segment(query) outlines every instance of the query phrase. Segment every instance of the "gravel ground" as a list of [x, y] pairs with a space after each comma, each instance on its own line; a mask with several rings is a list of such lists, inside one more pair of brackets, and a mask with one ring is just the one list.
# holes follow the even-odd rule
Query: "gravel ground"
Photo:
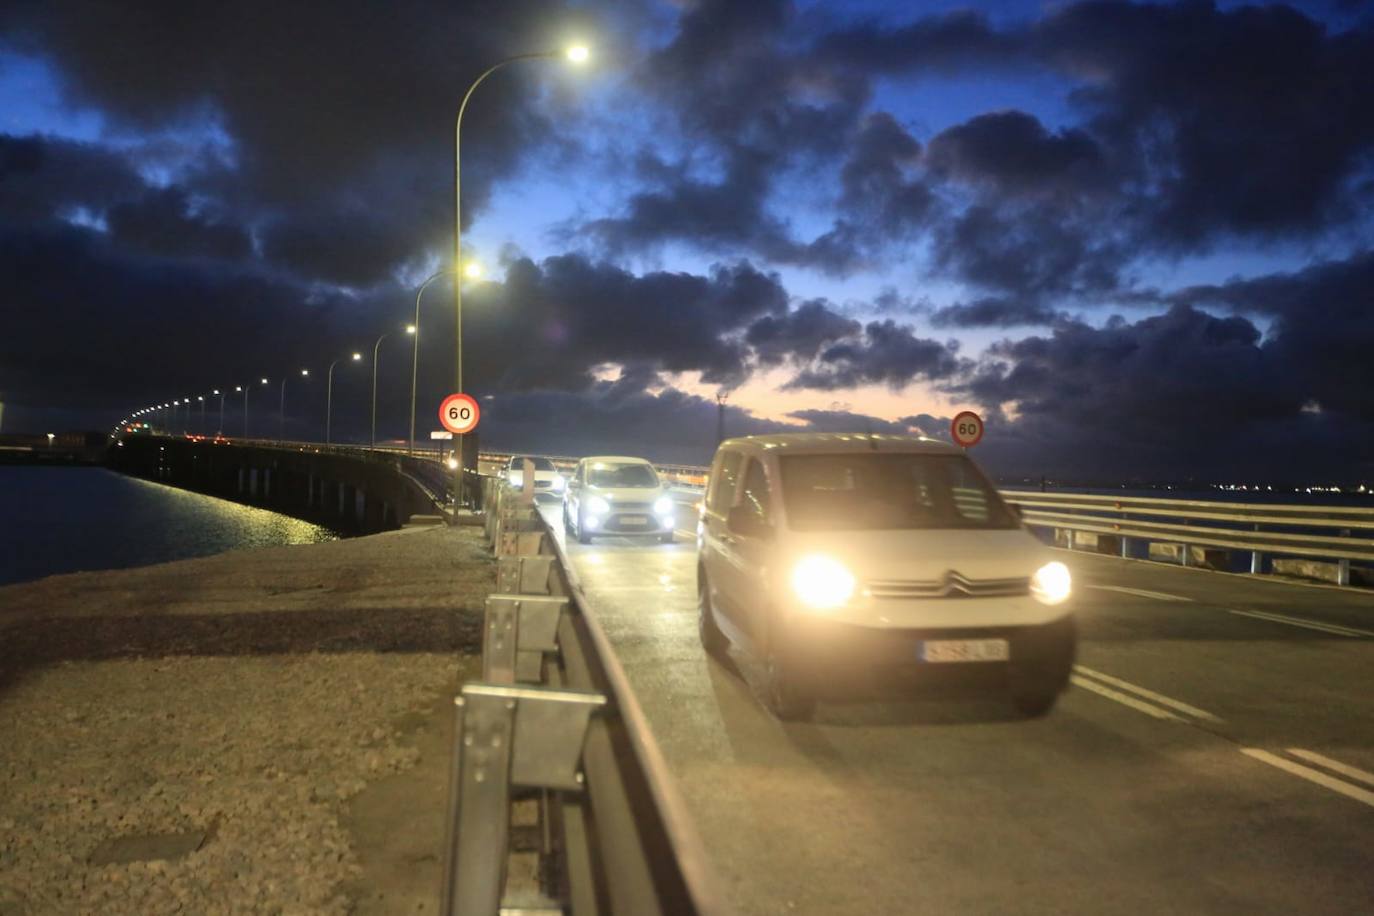
[[[142, 569], [66, 576], [0, 589], [0, 896], [0, 913], [348, 913], [367, 884], [345, 822], [348, 802], [373, 782], [414, 768], [419, 756], [413, 723], [456, 690], [465, 654], [475, 649], [483, 600], [492, 589], [492, 564], [475, 531], [412, 531], [320, 545], [248, 551]], [[444, 800], [425, 796], [414, 803], [426, 811]]]

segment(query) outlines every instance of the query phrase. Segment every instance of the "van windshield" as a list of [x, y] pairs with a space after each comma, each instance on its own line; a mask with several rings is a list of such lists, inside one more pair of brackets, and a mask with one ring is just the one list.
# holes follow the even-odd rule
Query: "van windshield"
[[658, 486], [658, 480], [652, 467], [646, 464], [598, 464], [591, 465], [588, 469], [588, 482], [592, 487], [607, 488], [650, 488]]
[[515, 470], [523, 470], [523, 462], [527, 460], [532, 462], [536, 471], [554, 471], [555, 467], [551, 461], [547, 458], [539, 457], [517, 457], [511, 459], [510, 467]]
[[1019, 527], [1019, 522], [972, 462], [960, 455], [849, 453], [830, 455], [780, 456], [781, 479], [789, 528], [801, 531], [946, 529], [1009, 529]]

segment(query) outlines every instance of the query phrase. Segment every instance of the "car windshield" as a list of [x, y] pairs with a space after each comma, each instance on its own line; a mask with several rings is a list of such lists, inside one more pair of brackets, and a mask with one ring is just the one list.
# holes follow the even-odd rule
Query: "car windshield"
[[592, 487], [607, 488], [650, 488], [658, 486], [658, 478], [650, 465], [637, 463], [629, 464], [613, 464], [595, 463], [588, 468], [588, 482]]
[[522, 457], [511, 459], [510, 468], [514, 470], [523, 470], [523, 461], [527, 460], [532, 462], [536, 471], [554, 471], [555, 467], [549, 459], [540, 457]]
[[781, 479], [789, 527], [801, 531], [948, 529], [1008, 529], [1020, 524], [988, 482], [968, 458], [958, 455], [848, 453], [829, 455], [785, 456], [780, 458]]

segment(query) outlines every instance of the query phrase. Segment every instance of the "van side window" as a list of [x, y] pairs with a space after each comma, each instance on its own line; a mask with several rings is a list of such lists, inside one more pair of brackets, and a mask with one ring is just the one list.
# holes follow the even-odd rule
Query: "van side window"
[[740, 504], [757, 517], [762, 522], [768, 525], [772, 522], [767, 478], [762, 463], [754, 458], [749, 464], [745, 474]]
[[743, 455], [738, 452], [728, 451], [721, 454], [718, 469], [711, 476], [711, 491], [708, 501], [710, 511], [723, 515], [727, 513], [732, 502], [738, 478], [739, 471]]

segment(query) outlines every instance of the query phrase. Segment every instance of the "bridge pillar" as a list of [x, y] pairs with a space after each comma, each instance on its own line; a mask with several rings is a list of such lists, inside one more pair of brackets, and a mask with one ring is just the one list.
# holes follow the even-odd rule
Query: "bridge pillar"
[[236, 492], [239, 494], [243, 494], [245, 487], [245, 468], [241, 466], [237, 469]]

